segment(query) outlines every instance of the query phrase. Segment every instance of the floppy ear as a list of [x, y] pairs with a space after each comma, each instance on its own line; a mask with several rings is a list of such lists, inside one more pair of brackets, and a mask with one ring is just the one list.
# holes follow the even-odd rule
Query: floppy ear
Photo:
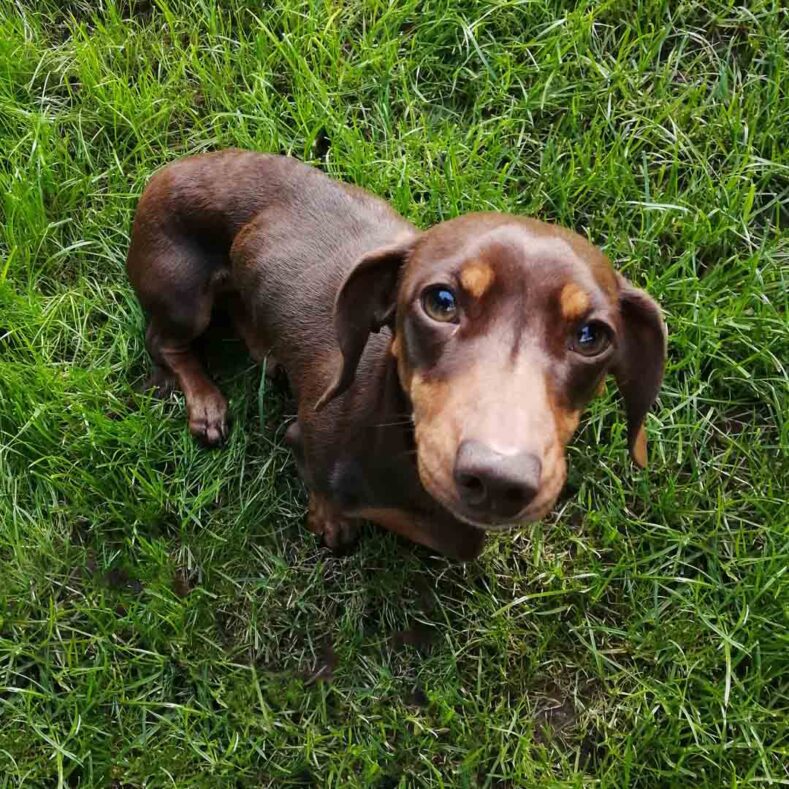
[[619, 304], [623, 333], [613, 371], [619, 389], [624, 399], [627, 419], [628, 445], [632, 459], [641, 469], [647, 466], [647, 446], [645, 429], [643, 424], [648, 411], [656, 399], [663, 377], [667, 344], [667, 334], [661, 311], [656, 302], [642, 290], [636, 288], [621, 275], [617, 275], [619, 290]]
[[378, 332], [383, 325], [392, 325], [395, 313], [398, 277], [411, 249], [416, 236], [412, 236], [398, 243], [372, 251], [361, 258], [342, 284], [336, 299], [334, 309], [334, 326], [337, 339], [342, 355], [342, 366], [332, 383], [316, 403], [315, 410], [320, 410], [331, 400], [344, 392], [351, 384], [370, 332]]

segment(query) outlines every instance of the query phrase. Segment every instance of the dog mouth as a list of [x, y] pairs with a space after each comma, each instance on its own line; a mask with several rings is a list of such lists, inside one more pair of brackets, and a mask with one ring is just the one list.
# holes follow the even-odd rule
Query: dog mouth
[[423, 486], [432, 498], [459, 520], [482, 530], [493, 532], [509, 531], [543, 519], [553, 508], [564, 484], [566, 476], [566, 465], [563, 454], [560, 450], [557, 457], [552, 458], [554, 468], [541, 485], [537, 495], [515, 516], [504, 517], [498, 516], [492, 511], [483, 512], [471, 510], [461, 502], [454, 492], [453, 486], [441, 482], [442, 476], [431, 469], [418, 453], [418, 472]]

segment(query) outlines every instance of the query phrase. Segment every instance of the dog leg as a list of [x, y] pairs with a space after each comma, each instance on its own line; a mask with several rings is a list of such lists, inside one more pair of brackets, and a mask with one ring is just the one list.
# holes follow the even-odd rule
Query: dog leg
[[169, 370], [158, 364], [154, 363], [152, 371], [139, 388], [141, 392], [148, 393], [157, 399], [165, 399], [177, 388], [177, 379]]
[[227, 402], [218, 388], [208, 376], [191, 344], [168, 336], [152, 321], [149, 326], [146, 338], [149, 351], [156, 364], [160, 367], [171, 372], [185, 396], [190, 431], [195, 438], [207, 446], [217, 446], [224, 442], [227, 437]]
[[229, 315], [236, 333], [243, 341], [253, 361], [257, 364], [265, 363], [266, 378], [273, 380], [279, 373], [281, 366], [269, 349], [269, 345], [261, 335], [260, 331], [251, 317], [247, 308], [239, 294], [235, 293], [223, 293], [222, 298], [222, 304]]
[[284, 436], [284, 441], [286, 445], [291, 451], [293, 455], [299, 475], [306, 484], [309, 485], [306, 473], [306, 466], [303, 441], [303, 437], [300, 423], [297, 419], [289, 425]]
[[278, 361], [271, 353], [270, 353], [265, 356], [266, 368], [265, 373], [268, 380], [273, 381], [283, 369], [282, 365]]
[[135, 221], [127, 265], [130, 280], [149, 319], [146, 335], [146, 346], [155, 365], [153, 383], [162, 388], [173, 379], [185, 395], [190, 431], [198, 440], [209, 446], [216, 446], [226, 438], [226, 400], [207, 374], [193, 347], [194, 341], [204, 333], [211, 321], [216, 296], [226, 279], [227, 256], [203, 248], [188, 237], [178, 237], [175, 227], [164, 233], [158, 221], [145, 214]]
[[307, 528], [313, 533], [321, 537], [324, 545], [337, 553], [354, 545], [358, 529], [356, 524], [343, 516], [340, 510], [328, 498], [311, 492], [307, 520]]

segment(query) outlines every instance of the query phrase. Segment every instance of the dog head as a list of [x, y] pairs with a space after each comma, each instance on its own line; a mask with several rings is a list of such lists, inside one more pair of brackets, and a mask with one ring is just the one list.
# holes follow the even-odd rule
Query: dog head
[[342, 369], [319, 403], [318, 408], [350, 386], [369, 333], [389, 324], [400, 381], [412, 404], [419, 476], [428, 493], [459, 518], [482, 528], [495, 529], [544, 517], [555, 502], [566, 478], [565, 446], [575, 431], [582, 410], [612, 371], [625, 401], [630, 452], [637, 465], [646, 466], [645, 415], [656, 398], [663, 376], [667, 336], [659, 307], [648, 295], [614, 272], [604, 255], [582, 237], [565, 229], [534, 220], [490, 213], [466, 215], [367, 254], [357, 264], [340, 289], [335, 306], [335, 327], [343, 358]]

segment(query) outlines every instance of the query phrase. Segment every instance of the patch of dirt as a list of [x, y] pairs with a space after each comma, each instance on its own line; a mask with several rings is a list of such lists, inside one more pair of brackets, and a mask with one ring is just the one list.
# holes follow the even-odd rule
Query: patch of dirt
[[321, 682], [328, 682], [332, 680], [334, 673], [339, 661], [335, 651], [331, 643], [327, 643], [319, 656], [314, 669], [306, 674], [305, 683], [309, 685]]
[[184, 598], [188, 596], [194, 588], [188, 571], [184, 568], [178, 568], [173, 576], [172, 585], [173, 592], [180, 598]]

